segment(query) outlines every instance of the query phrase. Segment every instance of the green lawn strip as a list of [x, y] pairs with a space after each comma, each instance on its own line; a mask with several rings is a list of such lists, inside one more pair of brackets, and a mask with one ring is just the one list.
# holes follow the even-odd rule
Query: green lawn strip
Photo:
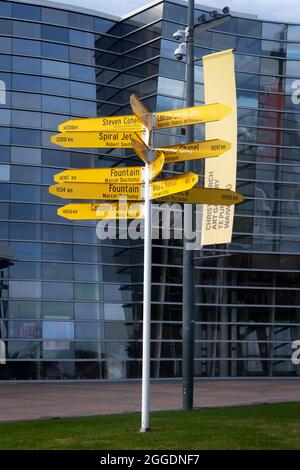
[[137, 413], [69, 419], [45, 420], [9, 423], [0, 423], [0, 449], [79, 449], [111, 450], [140, 449], [158, 449], [167, 450], [184, 449], [188, 450], [223, 449], [300, 449], [300, 403], [294, 404], [283, 404], [239, 407], [233, 408], [220, 408], [200, 409], [188, 412], [178, 411], [155, 412], [151, 413], [151, 421], [152, 431], [144, 434], [139, 433], [140, 415]]

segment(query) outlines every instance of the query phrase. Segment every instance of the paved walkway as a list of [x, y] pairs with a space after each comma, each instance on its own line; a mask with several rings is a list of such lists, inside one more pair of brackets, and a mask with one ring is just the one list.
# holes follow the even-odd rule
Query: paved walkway
[[[81, 416], [140, 411], [141, 387], [140, 383], [90, 383], [74, 384], [0, 384], [0, 421], [37, 419], [44, 418]], [[257, 380], [211, 381], [207, 380], [195, 382], [195, 407], [234, 406], [249, 404], [254, 404], [284, 402], [300, 402], [300, 381], [294, 380], [281, 381], [277, 380]], [[182, 401], [182, 383], [164, 382], [151, 384], [151, 410], [157, 410], [180, 409]]]

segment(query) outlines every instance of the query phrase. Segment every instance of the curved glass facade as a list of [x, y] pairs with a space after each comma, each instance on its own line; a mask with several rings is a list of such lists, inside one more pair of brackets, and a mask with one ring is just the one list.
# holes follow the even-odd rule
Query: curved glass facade
[[[50, 136], [56, 132], [58, 124], [72, 117], [88, 117], [130, 113], [129, 98], [132, 93], [138, 94], [152, 111], [183, 107], [185, 64], [175, 60], [173, 53], [178, 43], [172, 40], [172, 33], [186, 26], [187, 8], [181, 2], [163, 1], [124, 19], [80, 12], [63, 5], [52, 9], [50, 1], [40, 6], [0, 0], [0, 246], [11, 250], [11, 265], [0, 270], [0, 338], [7, 344], [7, 364], [0, 366], [0, 380], [127, 379], [140, 377], [141, 369], [143, 240], [100, 241], [97, 237], [94, 222], [70, 222], [57, 216], [56, 211], [64, 202], [47, 192], [54, 175], [66, 168], [86, 168], [138, 164], [138, 160], [131, 150], [60, 149], [50, 143]], [[238, 153], [238, 189], [248, 200], [236, 208], [233, 242], [229, 245], [206, 248], [198, 257], [196, 274], [195, 374], [200, 377], [295, 376], [300, 371], [291, 364], [292, 341], [300, 338], [300, 170], [298, 154], [300, 147], [300, 26], [258, 21], [254, 19], [235, 17], [227, 23], [196, 36], [196, 101], [203, 104], [202, 56], [222, 49], [235, 48], [238, 103], [239, 144]], [[152, 377], [177, 377], [181, 376], [182, 246], [179, 240], [154, 240], [152, 279]], [[181, 128], [155, 133], [155, 144], [160, 146], [184, 141]], [[196, 126], [196, 138], [204, 139], [203, 126]], [[182, 166], [178, 164], [168, 168], [170, 174], [182, 171]], [[204, 11], [196, 10], [195, 19]]]

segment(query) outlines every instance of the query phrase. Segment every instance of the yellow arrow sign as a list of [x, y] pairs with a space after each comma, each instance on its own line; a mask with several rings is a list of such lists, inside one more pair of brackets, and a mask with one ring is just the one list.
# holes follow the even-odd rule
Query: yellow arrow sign
[[220, 120], [231, 112], [231, 107], [227, 105], [216, 103], [205, 105], [162, 112], [156, 112], [156, 121], [155, 128], [158, 129], [163, 128], [167, 128], [179, 126], [183, 126], [193, 124], [202, 123]]
[[151, 185], [151, 199], [155, 199], [170, 195], [175, 193], [184, 191], [189, 189], [193, 187], [198, 181], [198, 175], [192, 172], [188, 172], [183, 174], [153, 183]]
[[132, 148], [132, 143], [131, 141], [134, 134], [130, 132], [104, 132], [69, 132], [55, 135], [51, 137], [51, 142], [58, 145], [63, 147], [74, 148]]
[[65, 183], [50, 186], [48, 191], [52, 194], [65, 199], [90, 199], [95, 200], [99, 199], [108, 200], [117, 200], [123, 197], [127, 197], [128, 200], [139, 200], [143, 199], [143, 186], [139, 184], [138, 185], [122, 184], [80, 183]]
[[174, 163], [183, 161], [200, 159], [220, 156], [225, 152], [231, 148], [231, 144], [227, 141], [216, 139], [205, 141], [185, 144], [181, 144], [162, 148], [155, 149], [157, 154], [164, 153], [165, 157], [165, 163]]
[[94, 118], [74, 119], [61, 123], [58, 127], [59, 132], [89, 131], [93, 131], [97, 132], [101, 131], [110, 132], [142, 132], [142, 124], [136, 116], [132, 115], [128, 115], [124, 116], [113, 116]]
[[164, 153], [161, 153], [150, 163], [149, 168], [149, 180], [151, 181], [157, 176], [160, 174], [163, 168], [165, 160]]
[[143, 182], [144, 174], [144, 167], [115, 167], [113, 168], [89, 169], [67, 170], [57, 174], [54, 177], [54, 181], [60, 183], [99, 183], [109, 183], [118, 184], [123, 183], [136, 184], [140, 184]]
[[148, 153], [147, 153], [149, 149], [148, 148], [144, 143], [142, 140], [137, 140], [137, 139], [139, 135], [137, 134], [136, 133], [133, 139], [132, 137], [132, 146], [135, 152], [144, 163], [147, 164], [148, 160]]
[[148, 109], [144, 104], [136, 95], [132, 94], [130, 97], [130, 102], [132, 110], [134, 114], [139, 120], [141, 122], [142, 122], [147, 129], [150, 130], [152, 129], [152, 115]]
[[158, 199], [161, 201], [183, 203], [200, 204], [221, 205], [228, 206], [241, 203], [245, 200], [244, 196], [239, 193], [226, 189], [202, 188], [196, 187], [184, 192], [174, 194], [170, 196], [165, 197]]
[[143, 205], [140, 203], [118, 203], [103, 203], [97, 204], [93, 203], [89, 204], [69, 204], [58, 209], [56, 213], [60, 216], [70, 220], [98, 220], [106, 218], [115, 219], [132, 219], [141, 218], [143, 215]]

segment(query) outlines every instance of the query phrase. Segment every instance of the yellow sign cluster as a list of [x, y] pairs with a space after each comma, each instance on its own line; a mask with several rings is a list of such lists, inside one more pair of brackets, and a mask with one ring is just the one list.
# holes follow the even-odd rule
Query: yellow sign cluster
[[[132, 95], [130, 101], [134, 115], [69, 120], [59, 125], [60, 133], [53, 136], [51, 142], [63, 147], [94, 148], [132, 148], [148, 168], [147, 174], [150, 182], [150, 196], [152, 200], [195, 204], [200, 203], [227, 206], [240, 203], [244, 200], [243, 196], [228, 189], [220, 189], [195, 187], [199, 178], [197, 174], [190, 172], [161, 180], [153, 181], [163, 171], [164, 165], [190, 160], [219, 157], [231, 149], [231, 143], [225, 140], [216, 138], [205, 141], [156, 148], [152, 150], [153, 160], [149, 162], [149, 150], [153, 129], [159, 129], [200, 123], [218, 121], [231, 113], [230, 106], [218, 103], [194, 107], [155, 113], [151, 114], [138, 97]], [[71, 220], [94, 220], [106, 218], [139, 218], [143, 216], [144, 185], [146, 175], [144, 166], [120, 167], [116, 166], [111, 168], [71, 169], [57, 174], [54, 178], [55, 184], [49, 187], [50, 193], [64, 199], [116, 201], [126, 197], [128, 202], [124, 203], [114, 202], [69, 204], [58, 209], [58, 215]]]
[[133, 202], [125, 203], [114, 202], [110, 203], [69, 204], [58, 209], [58, 215], [71, 220], [95, 220], [107, 218], [118, 219], [134, 219], [142, 217], [143, 207], [142, 203], [131, 203]]

